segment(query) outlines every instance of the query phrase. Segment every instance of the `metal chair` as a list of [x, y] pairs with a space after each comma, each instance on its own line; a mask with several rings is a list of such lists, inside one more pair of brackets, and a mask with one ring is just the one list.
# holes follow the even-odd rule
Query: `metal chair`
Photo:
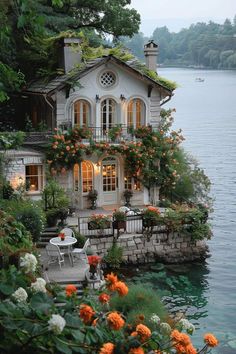
[[49, 244], [46, 245], [46, 251], [49, 258], [48, 261], [48, 265], [54, 263], [58, 263], [61, 270], [61, 264], [63, 263], [64, 265], [64, 253], [60, 252], [60, 250], [58, 246], [54, 245], [49, 243]]
[[67, 237], [69, 236], [70, 237], [76, 237], [74, 235], [74, 231], [70, 228], [66, 228], [68, 227], [64, 228], [60, 231], [60, 233], [64, 233], [66, 238]]
[[87, 254], [86, 252], [88, 247], [90, 243], [90, 241], [91, 240], [87, 239], [83, 247], [84, 248], [74, 248], [72, 252], [72, 255], [73, 259], [80, 258], [84, 258], [86, 263], [88, 264], [88, 259]]

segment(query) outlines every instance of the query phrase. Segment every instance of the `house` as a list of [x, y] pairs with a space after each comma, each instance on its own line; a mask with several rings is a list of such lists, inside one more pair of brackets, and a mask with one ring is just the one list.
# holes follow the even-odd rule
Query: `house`
[[[43, 136], [38, 133], [30, 133], [23, 148], [17, 151], [9, 150], [7, 154], [6, 175], [14, 187], [26, 180], [29, 186], [28, 194], [32, 199], [39, 198], [45, 183], [45, 174], [47, 166], [47, 160], [42, 148], [44, 138], [57, 127], [63, 132], [74, 127], [90, 127], [93, 141], [97, 143], [105, 142], [111, 144], [118, 145], [136, 138], [129, 131], [144, 126], [149, 126], [153, 129], [158, 129], [160, 118], [161, 105], [171, 98], [172, 91], [139, 70], [135, 61], [124, 62], [112, 55], [104, 56], [90, 61], [75, 68], [81, 61], [80, 43], [78, 39], [70, 38], [64, 38], [59, 59], [61, 67], [64, 71], [64, 75], [57, 76], [49, 82], [41, 81], [33, 82], [24, 89], [22, 101], [34, 126], [44, 121], [49, 132]], [[110, 154], [105, 153], [86, 155], [81, 160], [63, 174], [56, 176], [59, 182], [67, 192], [71, 199], [71, 203], [79, 209], [88, 208], [87, 196], [90, 190], [94, 189], [98, 191], [97, 206], [123, 205], [123, 192], [127, 189], [133, 189], [132, 204], [136, 206], [158, 202], [158, 187], [154, 187], [150, 190], [140, 184], [139, 180], [127, 174], [125, 170], [124, 157], [119, 153]], [[144, 48], [147, 68], [156, 72], [157, 51], [158, 46], [151, 40]], [[90, 144], [90, 140], [85, 138], [82, 143], [86, 146]], [[118, 127], [117, 139], [111, 134], [116, 132]]]

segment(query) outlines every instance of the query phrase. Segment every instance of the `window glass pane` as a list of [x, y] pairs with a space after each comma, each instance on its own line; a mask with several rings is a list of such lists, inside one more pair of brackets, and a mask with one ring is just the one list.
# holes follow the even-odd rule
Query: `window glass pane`
[[89, 125], [89, 121], [90, 107], [88, 102], [84, 100], [79, 100], [74, 103], [74, 124], [81, 126], [87, 126]]
[[83, 193], [86, 193], [93, 189], [93, 171], [91, 163], [87, 162], [88, 161], [83, 161], [81, 165], [82, 169], [82, 183]]
[[43, 188], [43, 169], [42, 165], [27, 165], [25, 168], [26, 180], [26, 184], [27, 190], [32, 192], [37, 191], [41, 191]]
[[79, 190], [79, 168], [78, 164], [75, 164], [74, 167], [74, 190], [77, 191]]

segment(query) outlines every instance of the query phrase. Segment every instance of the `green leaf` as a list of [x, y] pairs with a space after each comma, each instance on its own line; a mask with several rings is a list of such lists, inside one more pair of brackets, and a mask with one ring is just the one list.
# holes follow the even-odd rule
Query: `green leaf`
[[9, 295], [13, 293], [14, 292], [14, 288], [12, 286], [5, 284], [0, 284], [0, 292], [1, 292], [5, 295]]
[[51, 308], [52, 304], [53, 306], [53, 301], [46, 295], [42, 293], [38, 293], [34, 295], [33, 296], [31, 299], [30, 304], [33, 309], [40, 312], [47, 313], [48, 313]]
[[73, 315], [69, 313], [68, 312], [65, 316], [65, 321], [66, 319], [67, 326], [70, 326], [74, 328], [81, 328], [81, 321], [78, 317], [78, 316]]
[[72, 350], [69, 347], [69, 346], [63, 343], [56, 337], [54, 339], [56, 345], [56, 349], [57, 348], [59, 352], [66, 354], [72, 354]]

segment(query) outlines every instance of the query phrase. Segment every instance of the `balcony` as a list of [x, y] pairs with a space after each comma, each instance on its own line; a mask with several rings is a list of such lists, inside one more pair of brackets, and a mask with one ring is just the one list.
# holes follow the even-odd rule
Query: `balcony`
[[29, 145], [27, 146], [34, 145], [44, 145], [48, 143], [49, 143], [50, 139], [52, 136], [52, 131], [46, 131], [44, 132], [28, 132], [24, 133], [26, 134], [24, 141], [24, 145]]

